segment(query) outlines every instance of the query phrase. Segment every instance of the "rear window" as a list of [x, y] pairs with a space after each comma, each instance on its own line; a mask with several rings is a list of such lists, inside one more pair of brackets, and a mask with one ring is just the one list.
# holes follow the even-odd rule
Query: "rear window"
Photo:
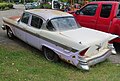
[[79, 28], [79, 26], [73, 17], [62, 17], [58, 18], [55, 18], [51, 20], [51, 22], [56, 29], [58, 29], [58, 31], [62, 31], [71, 30]]
[[109, 17], [111, 12], [112, 6], [111, 4], [103, 4], [102, 7], [100, 15], [100, 17], [107, 18]]

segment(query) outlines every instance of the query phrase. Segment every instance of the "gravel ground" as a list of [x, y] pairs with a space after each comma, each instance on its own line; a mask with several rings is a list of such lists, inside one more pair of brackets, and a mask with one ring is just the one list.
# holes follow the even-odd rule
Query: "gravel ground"
[[[0, 11], [0, 27], [2, 26], [2, 17], [8, 17], [12, 16], [21, 15], [22, 14], [24, 10], [24, 6], [22, 5], [14, 5], [14, 7], [15, 9], [8, 10], [4, 11]], [[12, 44], [22, 46], [26, 47], [24, 46], [29, 47], [28, 45], [24, 45], [25, 43], [19, 40], [20, 39], [12, 40], [8, 39], [6, 35], [6, 32], [4, 31], [0, 28], [0, 45], [1, 44], [11, 45]], [[115, 46], [118, 52], [116, 55], [111, 55], [109, 58], [112, 63], [120, 63], [120, 45], [117, 45]], [[31, 48], [30, 47], [30, 49], [31, 49]]]
[[0, 11], [0, 25], [2, 24], [1, 20], [2, 22], [2, 17], [8, 17], [12, 16], [21, 15], [23, 13], [24, 7], [23, 5], [14, 5], [14, 7], [15, 9], [8, 10], [2, 11]]
[[[2, 26], [2, 17], [7, 17], [21, 15], [23, 13], [24, 9], [24, 5], [20, 5], [22, 4], [18, 5], [14, 5], [14, 9], [2, 11], [0, 11], [0, 27]], [[6, 35], [6, 31], [4, 31], [0, 28], [0, 45], [2, 43], [3, 44], [4, 43], [9, 44], [10, 43], [14, 43], [14, 41], [8, 39]]]

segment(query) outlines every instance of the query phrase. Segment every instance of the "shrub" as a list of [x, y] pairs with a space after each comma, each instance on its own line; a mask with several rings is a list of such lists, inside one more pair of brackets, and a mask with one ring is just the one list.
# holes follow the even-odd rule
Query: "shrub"
[[[39, 0], [25, 0], [26, 3], [31, 3], [29, 2], [33, 3], [31, 2], [37, 2]], [[24, 0], [20, 0], [22, 1], [19, 3], [24, 3]]]
[[0, 3], [0, 8], [1, 10], [6, 9], [4, 8], [8, 5], [5, 3]]
[[52, 6], [48, 4], [44, 4], [43, 7], [49, 9], [53, 8], [52, 7]]
[[13, 8], [13, 4], [11, 3], [0, 3], [0, 10], [11, 9]]
[[52, 5], [46, 4], [42, 4], [39, 6], [37, 6], [37, 8], [41, 8], [50, 9], [52, 8]]
[[9, 3], [8, 6], [11, 10], [13, 8], [13, 4], [11, 3]]
[[1, 3], [3, 0], [0, 0]]

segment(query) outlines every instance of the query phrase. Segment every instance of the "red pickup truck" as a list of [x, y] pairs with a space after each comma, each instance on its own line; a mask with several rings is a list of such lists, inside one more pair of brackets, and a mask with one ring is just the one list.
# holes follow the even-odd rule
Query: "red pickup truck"
[[115, 1], [98, 1], [94, 2], [91, 2], [82, 7], [79, 11], [78, 9], [74, 14], [73, 12], [73, 15], [80, 25], [86, 27], [98, 30], [109, 33], [115, 34], [119, 36], [116, 40], [113, 41], [119, 43], [120, 43], [120, 3]]

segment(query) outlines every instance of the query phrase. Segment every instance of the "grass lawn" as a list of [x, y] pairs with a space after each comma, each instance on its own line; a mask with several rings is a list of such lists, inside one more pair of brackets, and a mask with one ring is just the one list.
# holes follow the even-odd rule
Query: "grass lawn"
[[17, 46], [13, 45], [9, 46], [6, 45], [6, 46], [2, 44], [1, 46], [0, 44], [0, 81], [120, 81], [120, 64], [113, 64], [108, 60], [105, 61], [105, 62], [95, 65], [97, 66], [92, 66], [89, 72], [83, 71], [69, 64], [62, 61], [58, 62], [59, 63], [54, 63], [47, 61], [44, 57], [41, 52], [33, 48], [31, 49], [27, 49], [24, 47]]

